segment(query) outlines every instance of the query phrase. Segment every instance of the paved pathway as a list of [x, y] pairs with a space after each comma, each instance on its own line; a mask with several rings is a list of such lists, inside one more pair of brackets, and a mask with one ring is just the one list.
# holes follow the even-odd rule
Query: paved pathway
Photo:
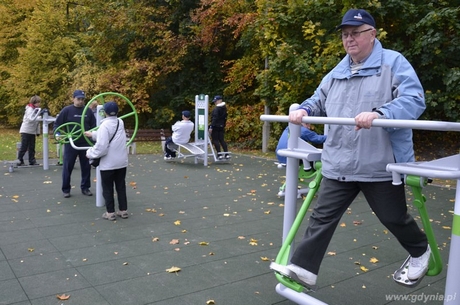
[[[269, 269], [270, 260], [274, 260], [280, 247], [283, 210], [283, 199], [277, 197], [278, 188], [283, 180], [284, 173], [275, 166], [271, 160], [235, 155], [231, 164], [210, 164], [207, 168], [188, 159], [180, 163], [165, 163], [159, 155], [130, 155], [130, 165], [127, 177], [130, 218], [111, 222], [101, 218], [104, 208], [96, 208], [95, 197], [83, 197], [78, 187], [72, 190], [72, 198], [64, 199], [60, 191], [61, 168], [52, 164], [47, 172], [40, 168], [19, 168], [10, 174], [5, 164], [0, 182], [0, 304], [34, 305], [73, 304], [95, 305], [192, 304], [241, 305], [294, 304], [275, 292], [276, 279]], [[361, 195], [353, 204], [337, 230], [321, 269], [318, 282], [319, 289], [313, 296], [329, 304], [412, 304], [414, 299], [421, 304], [425, 298], [441, 298], [444, 292], [446, 268], [437, 277], [426, 277], [417, 288], [411, 289], [395, 284], [390, 275], [400, 265], [407, 255], [370, 211]], [[429, 212], [445, 264], [447, 260], [455, 190], [431, 186], [425, 189]], [[77, 165], [72, 177], [73, 185], [79, 185], [80, 170]], [[68, 300], [58, 300], [57, 295], [71, 296]], [[165, 272], [172, 267], [180, 268], [179, 272]], [[389, 299], [402, 297], [409, 298], [403, 302]], [[431, 300], [425, 304], [440, 304], [443, 302]], [[377, 263], [370, 263], [371, 258], [379, 259]]]

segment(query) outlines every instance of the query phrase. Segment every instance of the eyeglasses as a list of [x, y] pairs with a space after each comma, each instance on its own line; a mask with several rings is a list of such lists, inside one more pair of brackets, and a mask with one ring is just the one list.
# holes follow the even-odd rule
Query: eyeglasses
[[350, 35], [352, 38], [356, 38], [360, 37], [361, 33], [362, 33], [373, 30], [373, 28], [368, 28], [368, 29], [360, 31], [353, 31], [350, 33], [344, 32], [340, 33], [340, 37], [343, 39], [347, 39]]

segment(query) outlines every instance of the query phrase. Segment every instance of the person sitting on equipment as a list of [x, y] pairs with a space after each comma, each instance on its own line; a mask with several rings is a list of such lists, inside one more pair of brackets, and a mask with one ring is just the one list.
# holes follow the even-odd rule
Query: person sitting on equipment
[[[320, 135], [313, 131], [303, 125], [301, 127], [301, 134], [300, 138], [307, 142], [314, 144], [323, 144], [326, 140], [326, 135]], [[278, 155], [278, 150], [282, 149], [286, 149], [287, 147], [289, 135], [289, 130], [287, 126], [286, 128], [279, 139], [276, 149], [276, 154], [279, 164], [285, 165], [288, 158]]]
[[194, 123], [190, 119], [191, 115], [190, 111], [186, 110], [182, 112], [182, 120], [175, 123], [172, 127], [173, 132], [172, 136], [166, 139], [165, 144], [164, 150], [165, 154], [164, 159], [168, 160], [172, 159], [176, 157], [176, 150], [171, 147], [175, 144], [185, 144], [189, 142], [191, 133], [194, 128]]

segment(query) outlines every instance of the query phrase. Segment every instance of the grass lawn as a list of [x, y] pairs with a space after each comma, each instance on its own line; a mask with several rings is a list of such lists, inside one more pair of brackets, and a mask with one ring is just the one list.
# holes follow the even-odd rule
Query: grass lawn
[[[21, 139], [18, 129], [12, 129], [0, 128], [0, 132], [2, 135], [0, 138], [0, 160], [15, 160], [17, 155], [17, 150], [16, 143], [20, 143]], [[136, 142], [136, 148], [137, 154], [161, 154], [162, 152], [161, 142]], [[242, 150], [234, 151], [230, 146], [230, 148], [233, 153], [237, 153], [269, 158], [270, 159], [275, 159], [275, 152], [263, 153], [259, 150]], [[49, 158], [57, 158], [57, 146], [52, 136], [50, 136], [48, 141], [49, 149]], [[36, 141], [36, 159], [43, 159], [43, 137], [41, 134]]]
[[[10, 129], [0, 128], [0, 132], [2, 135], [0, 138], [0, 160], [15, 160], [17, 155], [17, 150], [16, 143], [20, 143], [21, 137], [17, 129]], [[162, 150], [161, 147], [161, 142], [140, 142], [136, 144], [136, 149], [138, 154], [160, 154]], [[43, 159], [43, 137], [41, 134], [36, 140], [36, 159]], [[50, 136], [48, 141], [49, 149], [49, 158], [57, 158], [57, 146], [52, 136]]]

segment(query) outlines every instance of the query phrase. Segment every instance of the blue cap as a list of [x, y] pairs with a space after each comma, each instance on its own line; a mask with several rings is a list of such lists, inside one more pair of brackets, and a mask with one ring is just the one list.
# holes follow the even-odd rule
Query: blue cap
[[80, 90], [75, 90], [73, 94], [73, 97], [76, 98], [86, 98], [85, 93], [84, 91]]
[[182, 111], [182, 115], [187, 118], [190, 118], [191, 116], [191, 112], [187, 110], [183, 110], [185, 111]]
[[217, 95], [213, 98], [212, 102], [216, 102], [216, 101], [224, 99], [221, 97], [223, 96]]
[[110, 116], [116, 116], [119, 110], [118, 106], [114, 101], [110, 101], [106, 103], [105, 103], [103, 107], [104, 107], [104, 111]]
[[371, 26], [375, 28], [376, 26], [375, 22], [373, 18], [368, 12], [363, 9], [351, 9], [347, 11], [343, 17], [341, 25], [336, 28], [340, 28], [344, 26], [359, 26], [365, 24], [371, 25]]

